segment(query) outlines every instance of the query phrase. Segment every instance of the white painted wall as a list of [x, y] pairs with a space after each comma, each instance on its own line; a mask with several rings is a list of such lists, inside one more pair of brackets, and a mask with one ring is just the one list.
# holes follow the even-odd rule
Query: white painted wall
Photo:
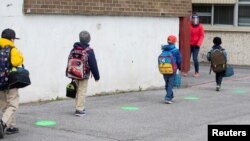
[[98, 93], [109, 92], [135, 90], [139, 90], [139, 88], [146, 89], [154, 87], [162, 87], [164, 84], [163, 78], [158, 71], [157, 65], [157, 58], [161, 51], [160, 45], [166, 42], [166, 38], [170, 34], [178, 35], [179, 31], [179, 18], [164, 18], [142, 17], [111, 17], [107, 16], [97, 17], [88, 16], [42, 15], [24, 15], [22, 11], [23, 0], [1, 0], [0, 7], [0, 30], [7, 28], [13, 28], [21, 39], [16, 41], [17, 47], [21, 50], [25, 57], [25, 67], [30, 70], [32, 85], [20, 90], [21, 102], [27, 102], [42, 99], [42, 100], [51, 99], [57, 97], [65, 97], [66, 84], [71, 81], [65, 77], [65, 69], [69, 52], [74, 42], [78, 40], [78, 35], [81, 30], [86, 30], [90, 32], [92, 37], [90, 44], [94, 49], [98, 63], [101, 79], [98, 83], [91, 79], [89, 84], [88, 95], [93, 95]]

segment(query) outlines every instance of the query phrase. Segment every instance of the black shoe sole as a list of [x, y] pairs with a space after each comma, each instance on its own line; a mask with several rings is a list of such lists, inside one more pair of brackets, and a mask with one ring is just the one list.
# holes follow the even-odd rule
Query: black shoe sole
[[6, 135], [9, 135], [19, 133], [19, 131], [14, 131], [16, 132], [6, 132]]

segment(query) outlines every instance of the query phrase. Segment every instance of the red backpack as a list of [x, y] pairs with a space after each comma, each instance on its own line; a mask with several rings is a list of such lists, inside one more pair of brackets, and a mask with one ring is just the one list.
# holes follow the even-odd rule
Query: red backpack
[[90, 67], [88, 63], [88, 55], [87, 51], [91, 50], [91, 48], [87, 47], [89, 48], [84, 49], [81, 47], [76, 47], [71, 50], [71, 51], [68, 58], [68, 62], [66, 71], [66, 75], [68, 78], [80, 80], [88, 79], [90, 74]]

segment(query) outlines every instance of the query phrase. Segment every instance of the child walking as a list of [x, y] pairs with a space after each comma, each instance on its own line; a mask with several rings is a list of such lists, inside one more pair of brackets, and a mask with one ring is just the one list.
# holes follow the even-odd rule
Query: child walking
[[85, 99], [87, 91], [88, 84], [88, 80], [91, 73], [92, 74], [96, 82], [99, 81], [100, 77], [96, 59], [95, 56], [94, 50], [90, 47], [89, 43], [91, 39], [89, 32], [85, 31], [81, 31], [79, 35], [79, 38], [80, 42], [76, 42], [73, 46], [73, 48], [70, 53], [66, 72], [66, 76], [73, 79], [74, 80], [76, 80], [77, 86], [77, 91], [75, 101], [75, 115], [80, 117], [84, 116], [86, 112], [85, 107]]
[[165, 81], [165, 84], [166, 94], [164, 99], [166, 104], [171, 104], [174, 97], [173, 89], [174, 85], [174, 81], [176, 74], [177, 69], [181, 70], [181, 55], [179, 51], [175, 46], [175, 44], [177, 41], [177, 40], [176, 36], [172, 35], [170, 35], [167, 40], [168, 41], [168, 45], [162, 45], [162, 52], [158, 59], [159, 69]]
[[227, 54], [224, 48], [221, 47], [222, 42], [220, 37], [215, 37], [213, 40], [214, 45], [213, 45], [212, 49], [208, 52], [207, 56], [207, 60], [210, 61], [211, 61], [211, 67], [210, 71], [211, 73], [211, 69], [215, 72], [216, 86], [216, 91], [220, 91], [222, 82], [225, 72], [227, 65]]

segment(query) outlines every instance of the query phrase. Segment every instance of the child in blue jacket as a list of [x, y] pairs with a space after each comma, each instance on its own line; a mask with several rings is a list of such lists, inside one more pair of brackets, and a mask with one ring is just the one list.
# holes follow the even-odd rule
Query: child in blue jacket
[[[172, 53], [174, 60], [174, 61], [176, 64], [178, 69], [181, 70], [181, 55], [179, 51], [180, 50], [175, 47], [175, 42], [176, 44], [177, 39], [174, 35], [170, 35], [168, 38], [168, 45], [163, 45], [162, 48], [163, 52], [166, 51], [170, 51]], [[174, 80], [176, 76], [176, 72], [172, 73], [174, 74], [164, 74], [163, 77], [165, 81], [165, 87], [166, 91], [165, 102], [167, 104], [171, 104], [174, 97], [173, 89], [174, 85]]]

